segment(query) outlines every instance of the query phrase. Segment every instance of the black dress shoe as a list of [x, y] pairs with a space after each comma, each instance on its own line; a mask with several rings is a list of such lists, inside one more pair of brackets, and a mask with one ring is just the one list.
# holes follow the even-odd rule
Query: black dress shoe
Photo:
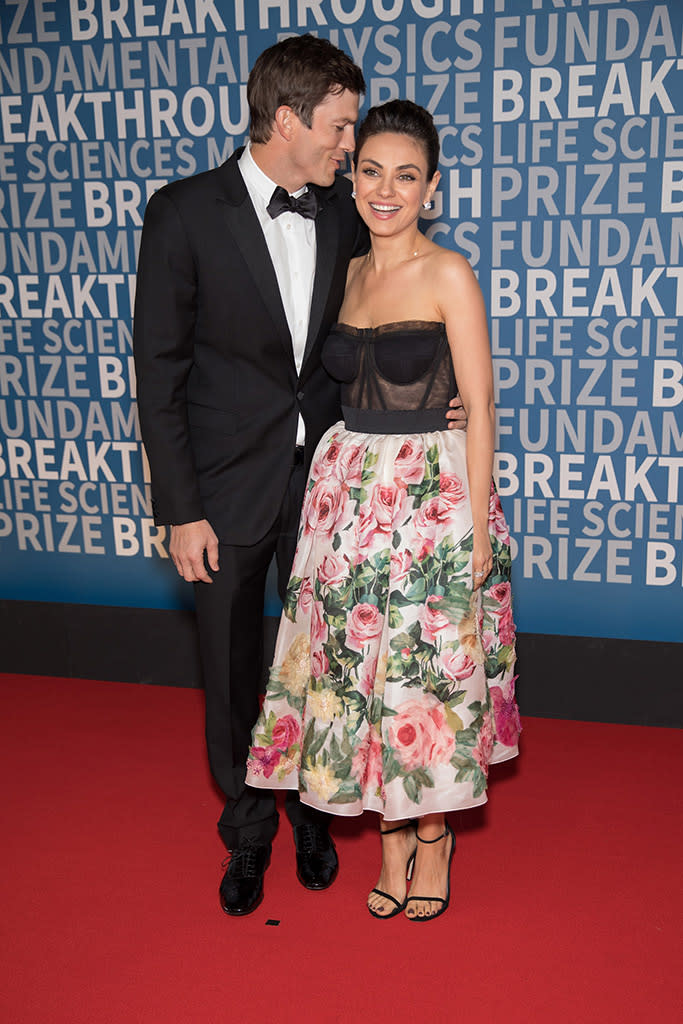
[[312, 890], [323, 890], [331, 885], [338, 873], [338, 858], [334, 844], [327, 830], [323, 826], [312, 824], [294, 825], [294, 838], [296, 850], [297, 877], [303, 886]]
[[219, 891], [221, 907], [228, 915], [239, 916], [248, 914], [255, 910], [263, 899], [263, 889], [264, 875], [269, 863], [271, 848], [270, 844], [261, 844], [246, 840], [232, 851], [229, 864], [221, 883]]

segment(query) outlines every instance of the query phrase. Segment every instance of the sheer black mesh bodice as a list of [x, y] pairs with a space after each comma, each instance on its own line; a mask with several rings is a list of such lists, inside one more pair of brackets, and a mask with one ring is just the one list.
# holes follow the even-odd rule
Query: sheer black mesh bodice
[[347, 429], [370, 433], [413, 433], [447, 429], [446, 413], [449, 400], [458, 392], [444, 323], [428, 321], [402, 321], [371, 328], [358, 328], [339, 323], [332, 328], [323, 348], [322, 361], [328, 373], [342, 384], [342, 409]]

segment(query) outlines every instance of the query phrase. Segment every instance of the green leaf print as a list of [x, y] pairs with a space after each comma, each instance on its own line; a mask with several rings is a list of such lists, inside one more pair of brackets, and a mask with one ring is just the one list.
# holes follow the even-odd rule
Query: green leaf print
[[287, 618], [291, 621], [295, 620], [297, 604], [302, 581], [301, 577], [291, 576], [286, 591], [284, 606], [284, 612]]
[[356, 782], [352, 789], [346, 789], [344, 784], [328, 801], [331, 804], [343, 804], [352, 803], [360, 799], [362, 795], [360, 787]]
[[367, 699], [367, 714], [368, 722], [373, 725], [377, 725], [381, 722], [383, 703], [381, 698], [373, 695]]
[[478, 740], [478, 730], [471, 726], [466, 729], [460, 730], [456, 735], [456, 742], [458, 747], [475, 747]]
[[359, 692], [353, 688], [353, 684], [349, 683], [348, 692], [344, 694], [344, 699], [347, 709], [349, 715], [356, 716], [363, 716], [368, 705], [365, 697]]
[[418, 766], [411, 773], [418, 783], [420, 785], [427, 788], [434, 788], [434, 780], [430, 770], [423, 766]]
[[304, 757], [306, 764], [312, 766], [317, 755], [323, 747], [332, 726], [322, 729], [316, 734], [313, 720], [312, 719], [306, 730], [303, 746], [304, 753]]
[[348, 729], [344, 727], [341, 745], [341, 751], [345, 757], [352, 758], [354, 752], [354, 748], [351, 742]]
[[389, 656], [387, 660], [386, 675], [386, 679], [392, 682], [403, 678], [404, 672], [404, 663], [400, 653], [396, 653]]
[[420, 642], [422, 634], [422, 628], [420, 623], [421, 622], [417, 621], [409, 627], [408, 632], [413, 638], [416, 642]]
[[401, 651], [407, 648], [410, 650], [415, 646], [415, 641], [413, 636], [409, 632], [405, 631], [393, 637], [390, 641], [390, 646], [393, 651]]
[[421, 787], [413, 774], [410, 774], [403, 778], [403, 787], [409, 800], [418, 805], [421, 801]]
[[478, 797], [486, 790], [487, 782], [486, 776], [480, 767], [477, 767], [474, 779], [473, 792], [473, 797]]
[[452, 707], [448, 704], [444, 704], [444, 712], [447, 724], [455, 735], [463, 729], [463, 724], [462, 720], [458, 714], [452, 710]]
[[393, 590], [390, 595], [390, 599], [392, 603], [399, 607], [406, 607], [412, 605], [413, 602], [406, 598], [402, 592], [398, 590]]
[[395, 629], [399, 628], [403, 625], [404, 621], [402, 614], [392, 601], [389, 607], [389, 611], [388, 616], [390, 629]]
[[389, 747], [385, 746], [382, 753], [383, 769], [383, 779], [385, 786], [403, 773], [402, 767]]
[[452, 588], [447, 595], [439, 596], [437, 600], [432, 603], [432, 608], [443, 613], [450, 622], [456, 625], [460, 623], [465, 616], [469, 613], [470, 607], [470, 599], [471, 595], [469, 591], [464, 589]]
[[426, 589], [425, 580], [422, 576], [409, 587], [405, 593], [405, 598], [409, 604], [423, 604], [426, 598]]
[[[337, 737], [333, 734], [330, 742], [329, 751], [331, 762], [335, 764], [344, 760], [344, 756], [342, 754]], [[338, 772], [335, 772], [335, 774], [342, 774]]]
[[365, 457], [361, 477], [362, 485], [372, 481], [375, 475], [373, 468], [376, 464], [378, 460], [378, 454], [368, 451]]
[[264, 730], [256, 736], [257, 741], [264, 746], [270, 746], [273, 742], [273, 729], [277, 720], [277, 717], [272, 709], [266, 720], [261, 723]]

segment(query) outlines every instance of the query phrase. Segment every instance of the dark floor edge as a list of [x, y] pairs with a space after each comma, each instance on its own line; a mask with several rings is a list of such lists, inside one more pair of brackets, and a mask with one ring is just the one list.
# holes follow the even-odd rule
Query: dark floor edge
[[[0, 600], [0, 672], [191, 687], [201, 686], [197, 635], [193, 612]], [[518, 696], [522, 713], [532, 716], [683, 728], [682, 644], [602, 638], [556, 636], [525, 633], [518, 636]], [[278, 619], [266, 618], [264, 622], [265, 661], [270, 662]]]

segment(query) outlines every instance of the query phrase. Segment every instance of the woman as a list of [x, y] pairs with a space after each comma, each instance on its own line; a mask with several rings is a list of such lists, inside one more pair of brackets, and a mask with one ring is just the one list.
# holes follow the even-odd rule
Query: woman
[[[484, 303], [474, 274], [463, 256], [437, 246], [418, 231], [418, 220], [438, 187], [438, 137], [429, 113], [411, 102], [396, 100], [370, 110], [359, 131], [352, 174], [358, 210], [370, 229], [371, 250], [351, 263], [340, 319], [326, 343], [322, 359], [329, 373], [341, 381], [344, 419], [323, 436], [313, 460], [302, 515], [298, 544], [263, 711], [254, 730], [247, 775], [249, 785], [300, 789], [302, 801], [335, 814], [356, 815], [369, 808], [381, 813], [382, 869], [367, 905], [373, 916], [390, 918], [403, 911], [410, 920], [431, 920], [447, 909], [455, 839], [444, 814], [485, 802], [488, 764], [515, 756], [520, 722], [514, 698], [514, 629], [510, 607], [508, 531], [492, 483], [494, 424], [492, 369]], [[447, 431], [444, 412], [457, 387], [468, 415], [468, 432]]]

